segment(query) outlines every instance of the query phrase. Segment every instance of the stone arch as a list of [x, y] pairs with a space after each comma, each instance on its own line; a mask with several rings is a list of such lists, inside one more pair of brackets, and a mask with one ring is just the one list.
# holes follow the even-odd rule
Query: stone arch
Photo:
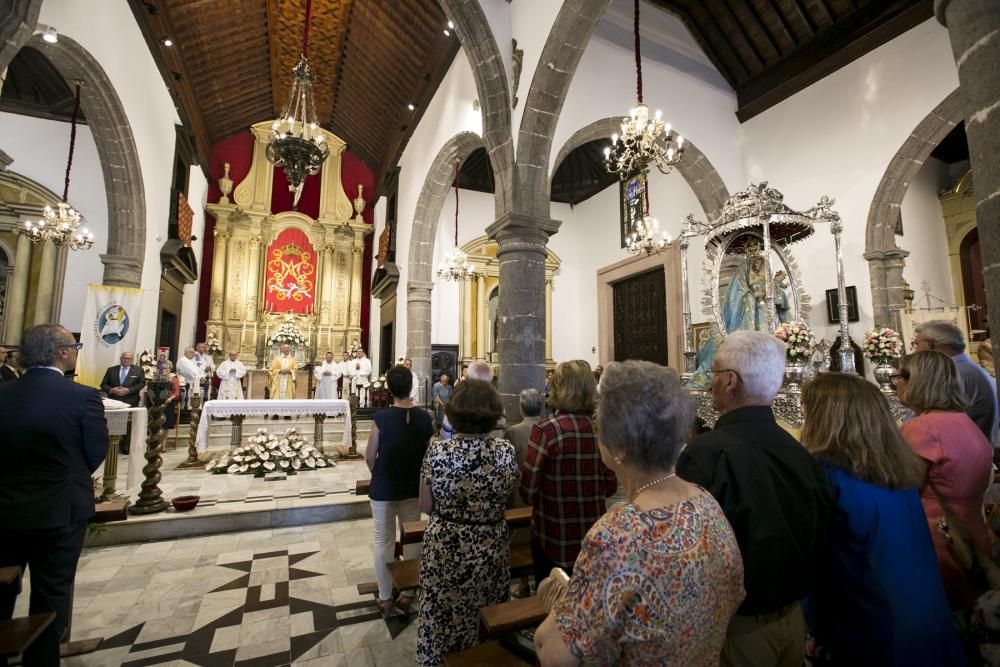
[[519, 132], [515, 194], [519, 199], [517, 209], [532, 216], [549, 218], [550, 187], [547, 182], [553, 135], [568, 91], [579, 62], [598, 22], [605, 13], [612, 0], [566, 0], [562, 5], [546, 40], [527, 95]]
[[903, 309], [903, 287], [902, 274], [908, 252], [897, 246], [894, 231], [902, 202], [910, 183], [935, 148], [964, 117], [958, 88], [939, 104], [916, 126], [890, 161], [876, 190], [867, 217], [865, 255], [869, 265], [874, 320], [876, 326], [900, 326], [892, 312]]
[[482, 117], [482, 130], [481, 145], [485, 145], [494, 173], [495, 183], [495, 213], [497, 218], [511, 209], [513, 193], [514, 155], [511, 126], [511, 101], [504, 63], [491, 28], [478, 0], [442, 0], [442, 7], [448, 17], [455, 25], [455, 29], [471, 67], [477, 91]]
[[44, 53], [67, 82], [82, 81], [81, 105], [92, 133], [102, 167], [107, 200], [108, 218], [107, 252], [100, 257], [104, 265], [103, 284], [108, 285], [140, 287], [145, 247], [146, 218], [144, 188], [136, 145], [126, 112], [113, 84], [97, 60], [79, 43], [65, 35], [60, 35], [57, 43], [49, 44], [36, 35], [25, 44]]
[[[730, 193], [722, 179], [708, 158], [690, 141], [686, 139], [683, 159], [674, 167], [684, 178], [692, 189], [703, 209], [709, 221], [716, 218]], [[561, 163], [572, 150], [591, 141], [610, 138], [612, 134], [620, 130], [621, 117], [610, 117], [595, 121], [575, 132], [565, 143], [560, 150], [554, 162], [548, 185], [547, 193], [551, 191], [552, 178]]]
[[[412, 360], [414, 371], [418, 377], [426, 378], [431, 376], [431, 313], [432, 267], [435, 237], [442, 208], [454, 181], [455, 160], [463, 161], [473, 151], [485, 145], [483, 138], [472, 132], [461, 132], [447, 141], [438, 152], [429, 169], [418, 199], [412, 224], [407, 267], [408, 271], [407, 290], [407, 354]], [[501, 189], [498, 181], [497, 192]]]
[[14, 0], [4, 3], [0, 13], [0, 71], [6, 70], [10, 63], [21, 47], [30, 40], [34, 31], [41, 8], [41, 0]]

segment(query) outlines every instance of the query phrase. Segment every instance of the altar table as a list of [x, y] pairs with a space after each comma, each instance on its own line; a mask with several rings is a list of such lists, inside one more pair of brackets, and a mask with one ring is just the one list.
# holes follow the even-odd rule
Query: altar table
[[[292, 400], [212, 400], [203, 405], [197, 433], [196, 446], [198, 453], [206, 452], [209, 426], [212, 417], [229, 418], [236, 417], [277, 415], [282, 416], [335, 417], [344, 416], [343, 444], [348, 448], [351, 443], [351, 420], [350, 405], [348, 401], [337, 399], [322, 400], [316, 399], [296, 399]], [[282, 430], [288, 425], [280, 424], [275, 430]], [[314, 446], [320, 448], [323, 443], [315, 442]], [[234, 419], [234, 428], [238, 425]]]

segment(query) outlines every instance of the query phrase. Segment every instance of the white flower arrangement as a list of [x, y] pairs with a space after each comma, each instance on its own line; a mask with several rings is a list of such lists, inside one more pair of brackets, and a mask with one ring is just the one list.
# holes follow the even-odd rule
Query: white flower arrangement
[[868, 330], [864, 335], [863, 352], [864, 356], [878, 364], [887, 363], [892, 359], [897, 359], [902, 355], [903, 345], [899, 333], [890, 328]]
[[382, 375], [376, 380], [372, 381], [370, 386], [374, 389], [380, 389], [384, 387], [387, 387], [387, 383], [386, 376]]
[[285, 343], [298, 346], [306, 344], [306, 339], [298, 329], [293, 321], [287, 320], [281, 324], [277, 330], [268, 339], [268, 346]]
[[786, 344], [786, 357], [788, 361], [799, 362], [805, 362], [811, 354], [815, 341], [815, 336], [805, 322], [788, 322], [783, 324], [774, 331], [774, 335]]
[[205, 341], [208, 353], [213, 355], [217, 354], [221, 354], [223, 350], [222, 344], [215, 331], [213, 330], [208, 333]]
[[256, 433], [247, 438], [247, 443], [211, 461], [204, 469], [214, 474], [265, 474], [269, 472], [283, 472], [294, 475], [301, 470], [312, 470], [336, 466], [325, 455], [303, 439], [296, 429], [292, 426], [280, 438], [265, 428], [259, 428]]
[[144, 374], [147, 379], [152, 379], [156, 372], [156, 358], [152, 351], [147, 349], [142, 351], [139, 355], [138, 359], [138, 363]]

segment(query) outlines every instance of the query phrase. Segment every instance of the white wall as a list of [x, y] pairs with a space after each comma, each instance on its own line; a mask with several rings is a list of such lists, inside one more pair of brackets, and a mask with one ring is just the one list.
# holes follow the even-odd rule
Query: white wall
[[[902, 203], [901, 212], [904, 236], [897, 236], [897, 245], [910, 252], [904, 271], [904, 277], [916, 293], [917, 307], [927, 306], [923, 298], [922, 283], [926, 280], [932, 295], [953, 305], [954, 295], [948, 255], [948, 244], [944, 219], [938, 196], [950, 184], [949, 165], [930, 157], [910, 184]], [[934, 307], [944, 304], [931, 300]]]
[[[95, 244], [90, 250], [68, 251], [59, 322], [72, 331], [80, 331], [87, 285], [102, 282], [103, 266], [98, 256], [105, 252], [108, 238], [107, 209], [103, 175], [95, 144], [89, 126], [78, 125], [68, 202], [82, 214], [85, 226], [95, 235]], [[8, 169], [31, 179], [62, 197], [69, 145], [70, 123], [0, 112], [0, 148], [15, 159]]]
[[[473, 108], [473, 101], [477, 96], [470, 66], [463, 51], [459, 51], [415, 131], [408, 142], [399, 162], [400, 170], [397, 204], [399, 226], [397, 230], [397, 262], [400, 272], [396, 311], [395, 346], [397, 356], [406, 356], [410, 354], [406, 347], [407, 322], [406, 313], [410, 243], [413, 218], [419, 196], [431, 165], [440, 150], [448, 140], [464, 130], [481, 134], [481, 114]], [[493, 221], [492, 211], [482, 229]]]
[[[38, 21], [54, 26], [58, 31], [79, 43], [98, 61], [113, 84], [127, 116], [137, 148], [146, 202], [146, 245], [141, 285], [145, 292], [138, 337], [138, 347], [153, 347], [157, 317], [160, 273], [159, 249], [167, 230], [171, 176], [175, 144], [175, 126], [179, 121], [170, 96], [127, 3], [115, 2], [81, 2], [74, 0], [44, 0]], [[200, 219], [205, 189], [204, 181], [199, 172], [192, 172], [192, 205]], [[186, 295], [186, 311], [194, 301]], [[194, 192], [200, 192], [200, 199], [193, 199]], [[185, 319], [189, 327], [194, 320]]]
[[[812, 206], [823, 193], [836, 199], [835, 208], [844, 219], [844, 253], [847, 284], [858, 287], [861, 322], [852, 326], [852, 335], [857, 339], [873, 322], [868, 264], [863, 258], [867, 216], [878, 185], [890, 161], [918, 123], [959, 85], [947, 30], [932, 18], [743, 124], [747, 178], [752, 181], [767, 180], [784, 194], [786, 203], [799, 210]], [[814, 309], [810, 322], [821, 337], [834, 335], [835, 325], [825, 325], [825, 290], [836, 286], [831, 237], [827, 229], [819, 229], [815, 236], [791, 248], [804, 272], [805, 289], [812, 295]]]

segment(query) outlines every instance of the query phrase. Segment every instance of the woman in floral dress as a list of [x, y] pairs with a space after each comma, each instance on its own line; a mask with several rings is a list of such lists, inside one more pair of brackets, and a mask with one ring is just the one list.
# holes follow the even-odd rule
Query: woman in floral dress
[[439, 665], [445, 654], [471, 647], [477, 640], [479, 609], [508, 600], [509, 570], [509, 537], [504, 515], [507, 498], [519, 477], [515, 449], [508, 440], [487, 436], [502, 413], [500, 398], [492, 384], [477, 380], [468, 380], [459, 384], [445, 408], [448, 419], [457, 431], [451, 440], [433, 442], [428, 449], [421, 471], [419, 508], [430, 516], [424, 535], [420, 572], [422, 595], [419, 610], [416, 662], [420, 665]]
[[742, 556], [732, 530], [717, 502], [708, 492], [677, 477], [673, 469], [693, 419], [694, 407], [675, 371], [646, 361], [612, 362], [602, 376], [598, 423], [598, 441], [602, 458], [624, 484], [631, 502], [606, 512], [586, 534], [568, 586], [557, 570], [540, 584], [539, 595], [552, 608], [535, 635], [535, 646], [541, 666], [573, 664], [705, 667], [718, 665], [729, 622], [744, 597]]

